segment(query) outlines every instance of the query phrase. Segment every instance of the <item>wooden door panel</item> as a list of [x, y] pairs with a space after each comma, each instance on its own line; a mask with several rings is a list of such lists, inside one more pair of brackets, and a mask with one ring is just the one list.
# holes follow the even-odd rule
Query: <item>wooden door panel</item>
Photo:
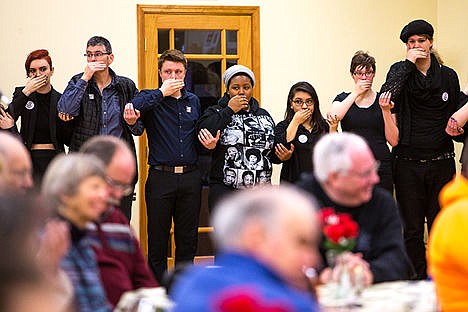
[[[259, 23], [259, 7], [195, 6], [173, 6], [137, 5], [139, 73], [139, 89], [151, 89], [158, 88], [158, 74], [157, 65], [159, 53], [158, 48], [158, 30], [164, 29], [169, 31], [169, 48], [175, 48], [174, 36], [175, 31], [186, 30], [221, 30], [220, 38], [221, 44], [220, 54], [196, 54], [184, 53], [189, 61], [198, 61], [195, 63], [205, 63], [209, 61], [221, 63], [219, 76], [226, 68], [227, 62], [233, 61], [251, 68], [256, 76], [256, 84], [253, 95], [260, 100], [260, 94]], [[139, 139], [139, 188], [138, 192], [140, 200], [139, 210], [140, 222], [140, 242], [143, 250], [147, 252], [147, 227], [146, 208], [144, 197], [144, 188], [148, 170], [147, 161], [148, 151], [146, 133]], [[237, 31], [237, 54], [226, 54], [226, 31]], [[203, 223], [199, 231], [203, 233], [212, 230]], [[224, 91], [224, 86], [219, 78], [219, 97]], [[169, 258], [169, 264], [173, 265], [173, 258]]]

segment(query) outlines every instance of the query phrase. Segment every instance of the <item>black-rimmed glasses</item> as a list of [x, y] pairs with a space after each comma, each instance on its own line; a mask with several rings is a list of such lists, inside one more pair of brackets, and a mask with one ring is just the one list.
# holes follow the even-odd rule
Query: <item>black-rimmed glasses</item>
[[309, 100], [304, 101], [301, 99], [293, 99], [295, 100], [291, 100], [291, 101], [294, 105], [298, 107], [302, 107], [304, 103], [308, 106], [312, 106], [314, 105], [314, 101], [311, 99], [307, 99]]
[[103, 56], [104, 55], [109, 55], [113, 52], [105, 52], [97, 51], [93, 53], [89, 52], [85, 53], [84, 56], [88, 58], [92, 58], [94, 56], [95, 58], [99, 58]]

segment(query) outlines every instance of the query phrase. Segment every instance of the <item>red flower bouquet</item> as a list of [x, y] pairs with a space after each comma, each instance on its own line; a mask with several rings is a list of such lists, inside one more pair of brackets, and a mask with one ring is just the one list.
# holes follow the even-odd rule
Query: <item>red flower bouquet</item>
[[325, 207], [320, 210], [319, 216], [325, 238], [324, 246], [326, 250], [331, 250], [336, 253], [340, 253], [346, 251], [351, 251], [355, 245], [359, 230], [358, 224], [354, 221], [350, 215], [345, 213], [336, 213], [333, 208]]

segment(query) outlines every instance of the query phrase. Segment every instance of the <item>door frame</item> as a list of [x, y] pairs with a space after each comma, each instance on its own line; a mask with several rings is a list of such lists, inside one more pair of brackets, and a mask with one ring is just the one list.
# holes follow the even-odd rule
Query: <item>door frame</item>
[[[224, 16], [228, 15], [239, 16], [248, 16], [251, 20], [251, 68], [256, 77], [256, 95], [260, 101], [261, 82], [260, 75], [260, 8], [257, 6], [196, 6], [174, 5], [147, 5], [137, 4], [137, 36], [138, 58], [138, 86], [139, 90], [150, 88], [154, 88], [147, 81], [145, 49], [146, 47], [146, 36], [145, 21], [146, 17], [153, 15], [198, 15], [202, 14], [211, 15], [219, 15]], [[143, 251], [147, 254], [147, 219], [145, 199], [145, 183], [147, 178], [148, 170], [147, 140], [146, 131], [139, 139], [138, 155], [139, 171], [139, 186], [138, 190], [139, 202], [138, 212], [139, 216], [139, 233], [140, 243]], [[157, 74], [157, 68], [153, 68], [154, 72], [150, 74]]]

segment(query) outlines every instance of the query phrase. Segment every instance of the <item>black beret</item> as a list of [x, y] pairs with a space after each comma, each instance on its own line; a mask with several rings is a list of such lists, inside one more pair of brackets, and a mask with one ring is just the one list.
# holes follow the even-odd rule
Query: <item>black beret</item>
[[414, 20], [405, 26], [402, 30], [400, 35], [400, 39], [405, 43], [407, 43], [409, 37], [413, 36], [414, 35], [419, 35], [426, 34], [430, 36], [431, 37], [433, 37], [434, 30], [431, 24], [423, 20]]

